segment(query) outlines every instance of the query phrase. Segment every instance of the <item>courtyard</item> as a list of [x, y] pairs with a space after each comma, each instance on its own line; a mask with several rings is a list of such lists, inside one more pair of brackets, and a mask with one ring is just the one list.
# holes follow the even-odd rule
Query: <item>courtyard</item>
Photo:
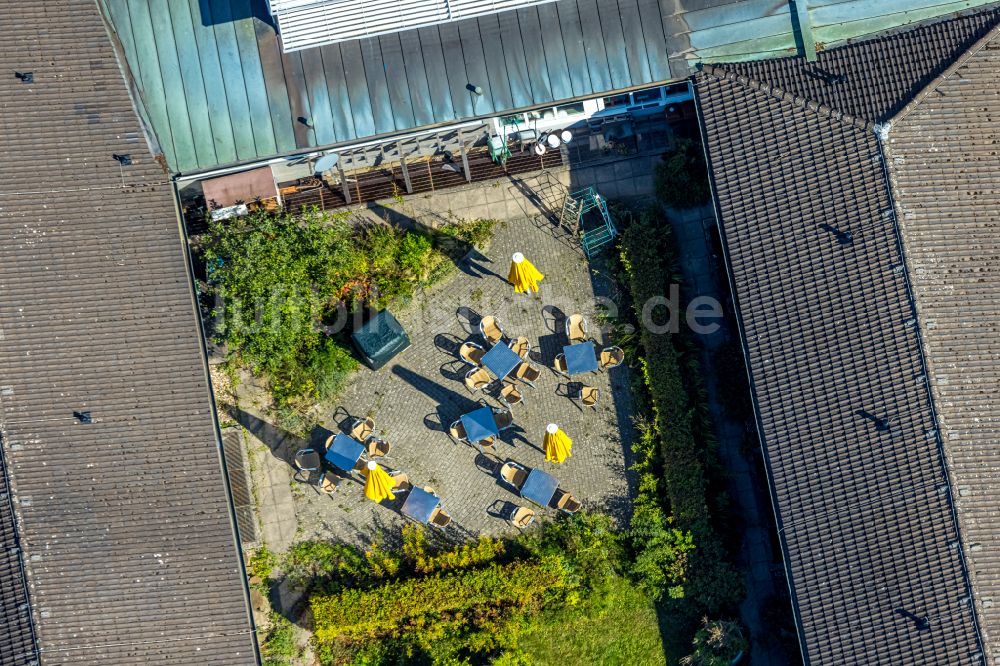
[[[625, 365], [603, 372], [568, 377], [553, 370], [554, 359], [567, 342], [563, 321], [571, 314], [583, 314], [598, 348], [616, 343], [606, 338], [601, 318], [615, 312], [618, 287], [600, 267], [601, 257], [588, 264], [575, 235], [541, 214], [498, 222], [489, 248], [469, 254], [458, 263], [456, 274], [394, 310], [413, 345], [377, 372], [363, 367], [355, 374], [332, 411], [318, 415], [321, 423], [307, 440], [279, 429], [251, 400], [242, 400], [236, 416], [255, 440], [249, 448], [263, 541], [278, 552], [301, 539], [330, 539], [362, 545], [396, 534], [406, 519], [399, 511], [405, 495], [377, 504], [365, 498], [361, 474], [345, 475], [336, 492], [329, 496], [310, 484], [293, 481], [295, 451], [309, 446], [321, 448], [332, 433], [348, 432], [355, 418], [373, 418], [376, 434], [391, 444], [390, 455], [378, 460], [387, 470], [404, 472], [416, 487], [432, 486], [453, 522], [444, 531], [453, 539], [509, 534], [516, 530], [501, 517], [514, 505], [534, 507], [540, 518], [555, 516], [556, 509], [534, 506], [499, 480], [498, 465], [507, 460], [549, 472], [589, 510], [603, 511], [624, 524], [630, 507], [628, 471], [632, 430], [628, 372]], [[469, 366], [458, 355], [459, 346], [467, 340], [482, 343], [478, 321], [489, 314], [498, 318], [509, 337], [526, 336], [532, 348], [530, 363], [542, 372], [534, 387], [516, 382], [524, 401], [513, 406], [514, 426], [502, 431], [493, 456], [450, 436], [447, 427], [462, 415], [484, 404], [499, 407], [497, 381], [486, 391], [470, 392], [463, 381]], [[515, 294], [506, 277], [513, 252], [523, 252], [545, 275], [538, 294]], [[573, 440], [572, 456], [561, 464], [546, 462], [542, 441], [548, 423], [557, 423]], [[578, 398], [581, 384], [599, 389], [597, 409], [583, 406]]]

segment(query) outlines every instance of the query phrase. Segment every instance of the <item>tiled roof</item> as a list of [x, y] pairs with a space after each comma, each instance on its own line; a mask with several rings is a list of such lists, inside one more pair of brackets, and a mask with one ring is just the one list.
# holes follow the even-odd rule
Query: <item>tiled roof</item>
[[[807, 664], [881, 663], [966, 664], [984, 662], [932, 403], [921, 352], [921, 342], [873, 121], [883, 118], [973, 44], [999, 17], [991, 12], [823, 53], [819, 65], [848, 77], [818, 88], [801, 59], [786, 59], [762, 64], [709, 67], [698, 77], [697, 89], [717, 203], [744, 336], [774, 500]], [[865, 63], [881, 63], [863, 77]]]
[[[31, 614], [28, 602], [26, 584], [19, 539], [2, 447], [0, 445], [0, 662], [6, 666], [26, 666], [37, 663], [36, 649]], [[4, 399], [0, 393], [0, 403]]]
[[[246, 592], [226, 487], [185, 251], [169, 182], [148, 150], [98, 8], [93, 0], [67, 0], [59, 3], [5, 3], [0, 36], [0, 328], [0, 424], [27, 569], [30, 599], [42, 664], [253, 664], [256, 658]], [[112, 154], [129, 154], [133, 164], [121, 167]], [[15, 71], [34, 75], [30, 84], [12, 76]]]
[[891, 181], [918, 311], [939, 421], [953, 479], [965, 546], [991, 663], [1000, 663], [1000, 514], [1000, 220], [1000, 30], [996, 28], [893, 120], [885, 143]]

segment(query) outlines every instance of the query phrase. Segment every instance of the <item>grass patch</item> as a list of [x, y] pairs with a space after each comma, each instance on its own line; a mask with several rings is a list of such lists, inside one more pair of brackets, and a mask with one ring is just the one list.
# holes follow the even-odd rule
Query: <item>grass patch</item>
[[[664, 646], [661, 641], [657, 612], [652, 600], [620, 576], [611, 581], [609, 596], [599, 600], [587, 600], [573, 608], [561, 608], [544, 612], [534, 621], [519, 642], [520, 652], [536, 666], [563, 666], [567, 664], [618, 664], [634, 666], [665, 666]], [[677, 649], [682, 655], [688, 647], [681, 644]]]

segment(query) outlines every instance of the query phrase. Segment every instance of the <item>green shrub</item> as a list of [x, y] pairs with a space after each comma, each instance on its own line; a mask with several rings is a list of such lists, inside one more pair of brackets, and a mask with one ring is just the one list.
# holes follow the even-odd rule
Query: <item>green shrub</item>
[[264, 581], [270, 578], [272, 572], [279, 559], [265, 546], [261, 546], [248, 558], [246, 563], [248, 574], [252, 577], [256, 577]]
[[365, 554], [348, 545], [322, 541], [303, 541], [293, 545], [284, 558], [282, 566], [287, 577], [293, 584], [303, 586], [339, 587], [343, 585], [353, 585], [370, 579], [370, 571], [368, 561]]
[[296, 640], [296, 631], [294, 625], [278, 613], [270, 613], [271, 627], [261, 643], [261, 654], [263, 666], [297, 666], [301, 663], [302, 651], [299, 647]]
[[448, 225], [439, 232], [405, 230], [382, 222], [356, 228], [344, 213], [326, 213], [310, 208], [299, 214], [258, 212], [241, 218], [211, 221], [204, 239], [203, 258], [208, 269], [210, 290], [220, 305], [213, 314], [213, 336], [228, 348], [230, 362], [268, 377], [274, 401], [289, 422], [297, 422], [312, 403], [333, 398], [358, 366], [349, 351], [349, 345], [322, 334], [321, 324], [332, 319], [339, 308], [370, 306], [382, 309], [395, 301], [409, 299], [417, 289], [451, 273], [452, 261], [473, 245], [487, 242], [495, 222], [488, 220]]
[[671, 207], [681, 209], [696, 207], [708, 203], [710, 196], [708, 176], [701, 145], [686, 139], [677, 142], [673, 150], [663, 155], [662, 160], [656, 167], [654, 174], [654, 186], [658, 197], [662, 202]]
[[434, 552], [428, 548], [424, 527], [413, 525], [406, 525], [403, 530], [403, 556], [410, 564], [415, 572], [422, 574], [448, 571], [476, 566], [491, 562], [504, 553], [504, 542], [483, 535], [475, 542], [462, 544], [447, 550]]
[[709, 621], [707, 617], [703, 619], [703, 626], [696, 634], [693, 640], [694, 651], [680, 660], [681, 666], [730, 666], [734, 658], [747, 649], [748, 644], [742, 633], [739, 624], [733, 621], [725, 620]]
[[477, 654], [484, 655], [501, 649], [515, 640], [526, 614], [536, 613], [546, 600], [556, 596], [569, 585], [563, 561], [560, 556], [546, 556], [538, 560], [520, 561], [507, 565], [493, 563], [485, 567], [391, 581], [370, 589], [344, 589], [335, 594], [314, 594], [310, 601], [313, 614], [316, 642], [333, 650], [337, 646], [364, 645], [376, 641], [388, 641], [396, 643], [400, 652], [423, 652], [443, 663]]
[[633, 505], [633, 515], [626, 534], [631, 547], [632, 557], [630, 573], [639, 588], [652, 598], [658, 599], [665, 595], [676, 600], [683, 597], [688, 565], [688, 554], [695, 546], [691, 532], [685, 532], [673, 526], [674, 519], [666, 515], [660, 501], [661, 496], [657, 460], [657, 441], [655, 429], [648, 423], [638, 423], [640, 437], [633, 447], [638, 459], [633, 468], [639, 477], [638, 492]]
[[[685, 595], [712, 614], [735, 606], [743, 596], [742, 580], [729, 563], [718, 535], [713, 528], [707, 498], [708, 489], [706, 466], [712, 458], [709, 454], [713, 442], [703, 407], [704, 398], [697, 383], [685, 384], [683, 364], [689, 376], [697, 376], [699, 372], [692, 359], [683, 360], [670, 334], [653, 332], [642, 326], [640, 337], [643, 355], [640, 365], [652, 408], [654, 425], [659, 442], [663, 473], [663, 487], [676, 527], [692, 537], [695, 549], [686, 548], [686, 538], [677, 542], [686, 552], [686, 563], [679, 559], [675, 564], [686, 564]], [[668, 282], [671, 252], [665, 241], [669, 234], [668, 227], [648, 210], [626, 229], [621, 238], [622, 262], [631, 284], [632, 298], [637, 317], [641, 317], [641, 307], [652, 298], [663, 294]], [[673, 566], [671, 558], [658, 557], [651, 559]], [[653, 568], [646, 562], [643, 566], [644, 576]], [[672, 535], [665, 543], [673, 545]]]

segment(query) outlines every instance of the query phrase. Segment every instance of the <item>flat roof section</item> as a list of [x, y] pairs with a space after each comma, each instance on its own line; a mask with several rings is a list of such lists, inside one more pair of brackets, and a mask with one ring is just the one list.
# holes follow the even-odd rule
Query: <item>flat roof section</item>
[[7, 3], [0, 37], [0, 179], [0, 407], [0, 421], [21, 537], [42, 664], [255, 664], [256, 654], [245, 585], [226, 487], [185, 250], [168, 177], [149, 152], [98, 7], [93, 0], [66, 0], [55, 9], [46, 3]]
[[[111, 24], [143, 116], [154, 133], [171, 172], [191, 173], [456, 122], [667, 82], [690, 76], [692, 63], [756, 59], [796, 53], [796, 26], [786, 0], [561, 0], [487, 15], [284, 53], [265, 0], [98, 0]], [[818, 47], [985, 4], [985, 0], [954, 2], [938, 0], [812, 0], [797, 19], [808, 24]], [[477, 86], [483, 90], [481, 97], [468, 90]]]

